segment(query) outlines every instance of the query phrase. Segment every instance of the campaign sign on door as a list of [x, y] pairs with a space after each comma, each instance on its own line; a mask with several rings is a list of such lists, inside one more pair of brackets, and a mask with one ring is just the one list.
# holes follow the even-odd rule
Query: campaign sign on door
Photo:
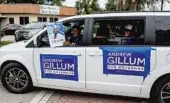
[[68, 80], [78, 81], [78, 69], [77, 56], [67, 55], [60, 55], [44, 54], [40, 54], [41, 71], [42, 77], [43, 78], [59, 79]]
[[64, 33], [63, 24], [60, 22], [56, 22], [54, 23], [49, 23], [47, 27], [47, 29], [50, 45], [52, 47], [63, 46], [63, 44], [65, 41], [65, 37]]
[[150, 72], [150, 64], [151, 48], [149, 47], [112, 47], [101, 47], [100, 49], [104, 50], [103, 51], [103, 73], [108, 75], [109, 74], [122, 75], [126, 75], [143, 76], [145, 79]]

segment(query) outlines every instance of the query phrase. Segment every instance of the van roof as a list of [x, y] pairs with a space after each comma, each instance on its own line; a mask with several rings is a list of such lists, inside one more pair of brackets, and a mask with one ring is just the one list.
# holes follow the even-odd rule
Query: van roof
[[78, 18], [82, 19], [81, 18], [97, 17], [120, 17], [120, 16], [124, 17], [131, 16], [170, 16], [170, 11], [144, 11], [132, 12], [134, 11], [126, 12], [121, 11], [119, 12], [101, 12], [85, 15], [81, 15], [73, 16], [65, 18], [65, 20], [75, 18], [79, 19]]

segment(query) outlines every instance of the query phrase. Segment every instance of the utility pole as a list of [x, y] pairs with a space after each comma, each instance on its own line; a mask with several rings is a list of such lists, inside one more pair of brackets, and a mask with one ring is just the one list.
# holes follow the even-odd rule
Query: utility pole
[[163, 11], [164, 0], [161, 0], [161, 11]]

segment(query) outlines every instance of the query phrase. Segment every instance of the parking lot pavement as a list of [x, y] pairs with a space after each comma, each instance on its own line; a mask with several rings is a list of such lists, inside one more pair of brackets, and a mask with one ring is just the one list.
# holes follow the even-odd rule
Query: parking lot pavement
[[15, 42], [14, 35], [6, 35], [7, 36], [3, 36], [1, 39], [1, 41], [8, 41]]
[[21, 94], [14, 94], [10, 93], [3, 87], [1, 83], [0, 84], [0, 103], [31, 103], [29, 102], [33, 100], [32, 99], [42, 90], [39, 88], [37, 90], [37, 88], [33, 91], [29, 93]]
[[[51, 95], [50, 93], [45, 96], [43, 96], [45, 97], [41, 99], [39, 103], [147, 103], [146, 100], [137, 99], [125, 97], [119, 97], [106, 95], [96, 94], [82, 93], [76, 92], [60, 91], [57, 90], [54, 94]], [[50, 98], [49, 96], [50, 94]]]
[[76, 92], [65, 91], [55, 90], [44, 89], [40, 88], [36, 88], [33, 92], [22, 94], [14, 94], [10, 93], [3, 87], [1, 83], [0, 84], [0, 103], [147, 103], [147, 101], [145, 100], [133, 98], [125, 97], [120, 97], [107, 95], [95, 94], [86, 93]]

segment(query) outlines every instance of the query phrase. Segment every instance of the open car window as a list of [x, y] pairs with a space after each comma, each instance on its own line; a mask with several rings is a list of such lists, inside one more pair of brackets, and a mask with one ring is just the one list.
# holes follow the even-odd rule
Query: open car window
[[103, 19], [105, 20], [100, 19], [99, 20], [95, 20], [94, 23], [93, 28], [93, 32], [92, 45], [143, 45], [144, 43], [144, 32], [145, 34], [144, 27], [144, 21], [143, 19], [125, 20]]

